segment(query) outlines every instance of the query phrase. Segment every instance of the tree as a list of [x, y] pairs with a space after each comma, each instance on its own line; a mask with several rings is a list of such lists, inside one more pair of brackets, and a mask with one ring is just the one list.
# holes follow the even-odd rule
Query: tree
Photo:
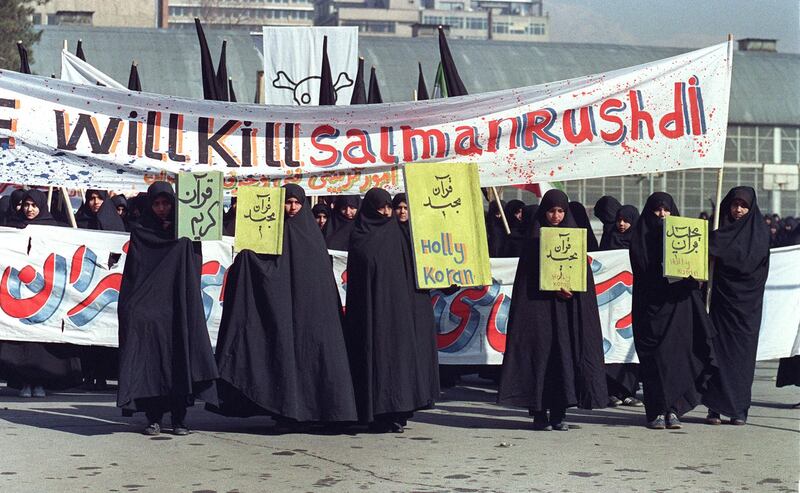
[[31, 18], [35, 5], [42, 5], [49, 0], [1, 0], [0, 5], [0, 50], [0, 69], [18, 70], [20, 62], [16, 42], [21, 41], [28, 51], [29, 61], [33, 62], [32, 45], [38, 41], [41, 35], [41, 31], [35, 31]]

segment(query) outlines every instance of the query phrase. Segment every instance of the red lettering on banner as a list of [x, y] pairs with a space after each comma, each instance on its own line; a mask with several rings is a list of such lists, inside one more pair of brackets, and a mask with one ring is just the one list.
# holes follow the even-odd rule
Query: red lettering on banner
[[310, 159], [312, 164], [321, 167], [329, 167], [337, 164], [340, 160], [340, 154], [333, 145], [322, 143], [320, 139], [329, 138], [336, 139], [339, 135], [339, 131], [330, 125], [322, 125], [315, 128], [312, 132], [310, 141], [312, 146], [319, 151], [328, 154], [328, 157], [320, 158], [313, 156]]

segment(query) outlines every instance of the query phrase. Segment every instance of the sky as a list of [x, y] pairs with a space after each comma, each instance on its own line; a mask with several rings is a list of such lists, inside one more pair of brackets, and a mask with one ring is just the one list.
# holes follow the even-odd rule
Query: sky
[[550, 40], [556, 42], [568, 42], [681, 47], [702, 47], [725, 41], [728, 33], [734, 34], [734, 40], [748, 37], [778, 39], [777, 50], [784, 53], [800, 53], [800, 0], [660, 0], [544, 0], [544, 11], [550, 14]]

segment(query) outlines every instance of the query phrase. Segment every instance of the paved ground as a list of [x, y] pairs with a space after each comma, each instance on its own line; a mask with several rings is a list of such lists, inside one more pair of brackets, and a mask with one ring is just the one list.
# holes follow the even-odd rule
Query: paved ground
[[0, 492], [85, 491], [156, 492], [175, 491], [214, 492], [289, 491], [425, 491], [553, 491], [557, 492], [654, 491], [797, 491], [800, 474], [800, 411], [788, 407], [800, 400], [800, 388], [774, 388], [775, 362], [758, 365], [750, 420], [746, 427], [702, 425], [705, 409], [700, 408], [686, 417], [683, 431], [653, 431], [645, 429], [642, 409], [620, 408], [590, 412], [570, 411], [569, 420], [582, 428], [565, 432], [533, 432], [525, 412], [495, 405], [493, 388], [475, 379], [448, 391], [435, 411], [419, 413], [403, 435], [341, 434], [275, 434], [269, 418], [225, 419], [196, 408], [189, 412], [189, 422], [195, 431], [188, 437], [161, 436], [149, 438], [139, 434], [144, 418], [122, 418], [113, 404], [114, 393], [59, 393], [42, 400], [18, 399], [12, 390], [0, 387]]

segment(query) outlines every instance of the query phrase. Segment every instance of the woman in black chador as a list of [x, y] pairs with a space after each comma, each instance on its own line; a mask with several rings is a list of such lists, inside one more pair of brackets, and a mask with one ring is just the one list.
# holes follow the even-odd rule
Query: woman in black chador
[[[80, 348], [71, 344], [1, 341], [0, 346], [0, 379], [6, 380], [9, 387], [20, 389], [19, 397], [45, 397], [45, 389], [65, 389], [79, 384], [81, 379]], [[48, 208], [46, 195], [38, 190], [29, 190], [17, 195], [21, 204], [17, 214], [10, 216], [8, 226], [22, 229], [30, 225], [61, 226], [51, 215]]]
[[192, 405], [195, 396], [216, 405], [214, 381], [218, 376], [205, 319], [200, 286], [202, 256], [199, 242], [193, 242], [185, 238], [175, 240], [175, 194], [167, 182], [155, 182], [148, 188], [148, 205], [138, 225], [132, 229], [123, 275], [118, 304], [120, 361], [117, 406], [128, 412], [144, 411], [149, 422], [143, 433], [151, 436], [160, 433], [163, 414], [170, 410], [173, 432], [176, 436], [190, 433], [184, 421], [187, 406]]
[[371, 430], [401, 432], [405, 423], [415, 410], [432, 407], [439, 391], [438, 363], [434, 317], [429, 293], [416, 289], [410, 241], [392, 213], [392, 198], [385, 190], [373, 188], [366, 195], [359, 211], [351, 238], [347, 266], [348, 278], [345, 323], [345, 335], [354, 385], [359, 421], [370, 424]]
[[671, 195], [658, 191], [650, 196], [634, 228], [629, 254], [634, 277], [632, 315], [635, 348], [640, 361], [640, 369], [648, 427], [654, 429], [676, 429], [681, 427], [679, 416], [693, 409], [700, 401], [700, 395], [714, 370], [712, 341], [714, 330], [700, 295], [700, 285], [696, 280], [688, 279], [671, 282], [663, 276], [663, 219], [670, 215], [680, 215]]
[[348, 251], [351, 233], [355, 225], [355, 218], [361, 202], [360, 196], [355, 195], [350, 195], [346, 196], [338, 196], [334, 203], [332, 213], [328, 220], [326, 227], [326, 245], [330, 250]]
[[584, 409], [605, 408], [608, 395], [605, 379], [602, 334], [592, 271], [587, 268], [587, 292], [581, 293], [541, 291], [539, 287], [539, 270], [540, 227], [577, 227], [571, 215], [567, 196], [559, 190], [550, 190], [544, 196], [527, 232], [527, 241], [519, 261], [514, 282], [508, 327], [506, 352], [504, 356], [498, 403], [527, 408], [534, 419], [534, 429], [567, 431], [569, 427], [565, 420], [566, 409], [577, 406]]
[[305, 203], [305, 192], [297, 184], [285, 185], [285, 220], [283, 234], [283, 250], [281, 255], [257, 254], [247, 249], [238, 254], [228, 273], [225, 291], [225, 300], [216, 351], [220, 377], [218, 385], [220, 406], [211, 410], [230, 416], [270, 415], [282, 424], [291, 426], [299, 422], [335, 423], [357, 420], [351, 376], [341, 323], [341, 305], [323, 235]]
[[585, 229], [587, 232], [587, 251], [592, 252], [597, 251], [599, 248], [597, 239], [595, 235], [589, 218], [585, 208], [580, 202], [572, 201], [569, 205], [570, 212], [577, 227]]
[[616, 221], [617, 213], [622, 206], [618, 200], [612, 196], [607, 195], [600, 198], [595, 204], [593, 212], [596, 218], [600, 220], [603, 225], [603, 231], [599, 245], [599, 250], [605, 250], [612, 249], [607, 247], [608, 238], [617, 228], [617, 223]]
[[710, 315], [717, 333], [713, 343], [719, 371], [712, 378], [701, 401], [710, 409], [706, 420], [710, 424], [721, 424], [720, 414], [730, 417], [731, 424], [740, 425], [745, 424], [751, 400], [751, 389], [754, 377], [757, 346], [762, 314], [763, 297], [769, 268], [769, 230], [760, 213], [754, 189], [750, 187], [736, 187], [730, 190], [720, 206], [720, 228], [710, 234], [709, 251], [714, 260]]
[[[609, 406], [615, 407], [621, 405], [639, 407], [643, 406], [642, 402], [635, 397], [637, 391], [639, 387], [639, 365], [635, 363], [611, 363], [606, 365], [607, 383], [609, 391]], [[639, 213], [635, 206], [629, 205], [616, 207], [616, 212], [613, 218], [613, 230], [605, 228], [599, 249], [606, 250], [629, 249], [633, 235], [633, 226], [638, 221]], [[597, 205], [594, 213], [597, 213]]]

